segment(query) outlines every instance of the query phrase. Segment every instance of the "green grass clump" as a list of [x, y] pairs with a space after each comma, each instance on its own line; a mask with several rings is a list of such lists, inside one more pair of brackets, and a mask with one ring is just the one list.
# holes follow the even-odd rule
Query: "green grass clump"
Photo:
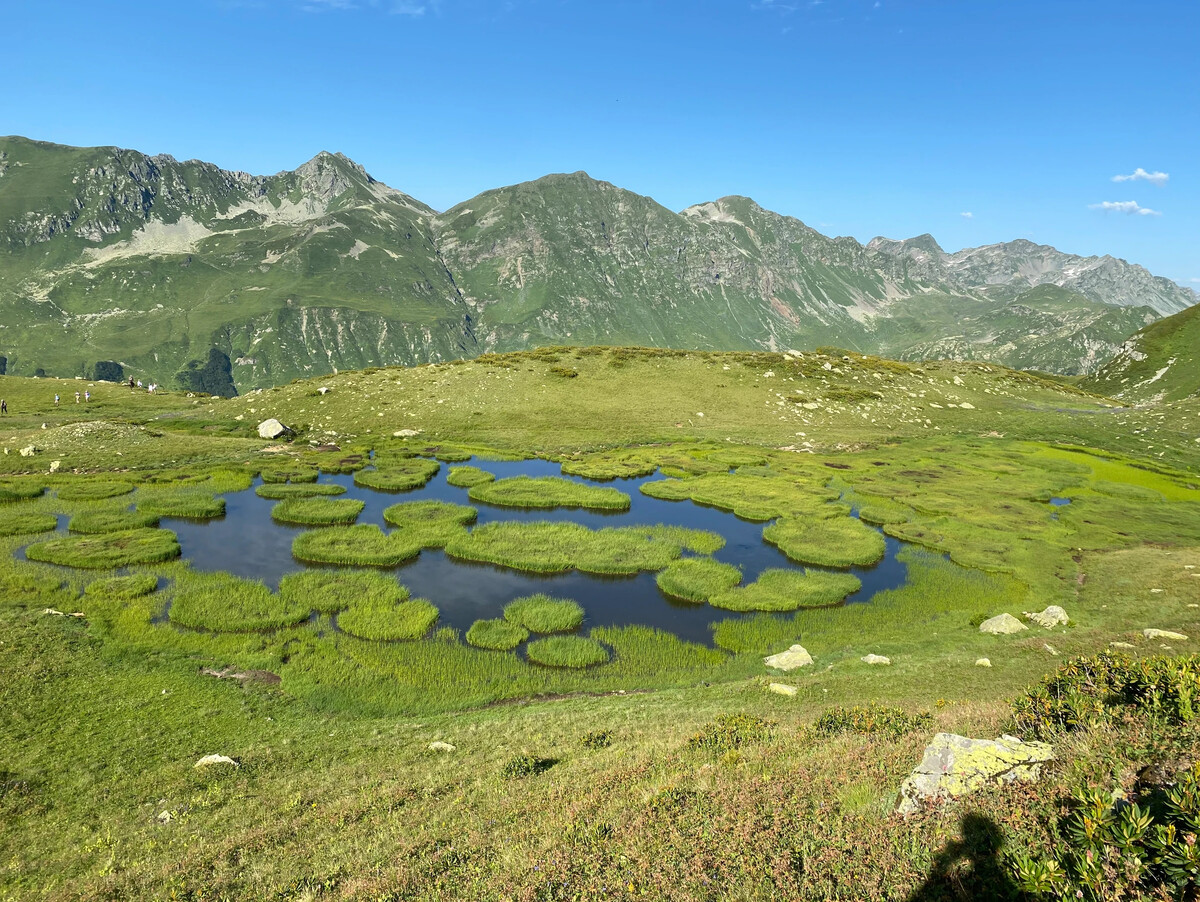
[[802, 608], [821, 607], [840, 604], [849, 595], [861, 588], [861, 581], [853, 575], [818, 571], [799, 571], [774, 569], [763, 571], [755, 583], [710, 597], [709, 603], [715, 607], [736, 611], [792, 611]]
[[107, 569], [135, 564], [159, 563], [179, 557], [181, 550], [174, 533], [164, 529], [139, 529], [91, 536], [71, 536], [31, 545], [26, 550], [26, 556], [31, 560], [85, 569]]
[[158, 516], [138, 511], [130, 511], [122, 509], [83, 511], [75, 515], [69, 520], [68, 530], [75, 533], [94, 534], [122, 531], [134, 529], [156, 527], [159, 521]]
[[710, 751], [730, 751], [751, 744], [770, 740], [773, 723], [760, 717], [744, 713], [720, 715], [713, 721], [706, 724], [688, 740], [688, 745], [692, 748], [702, 749]]
[[356, 471], [353, 482], [357, 485], [379, 491], [394, 492], [409, 491], [426, 485], [440, 469], [440, 463], [421, 458], [396, 460], [376, 469]]
[[367, 604], [371, 606], [385, 606], [397, 604], [409, 598], [408, 590], [397, 582], [392, 575], [370, 571], [330, 569], [301, 570], [284, 576], [280, 582], [279, 593], [286, 602], [295, 606], [324, 613], [336, 613], [357, 604]]
[[157, 590], [159, 577], [151, 573], [140, 573], [130, 575], [96, 580], [88, 584], [85, 591], [89, 597], [98, 597], [116, 599], [132, 599], [146, 596]]
[[356, 603], [338, 616], [338, 627], [344, 632], [358, 638], [377, 641], [416, 640], [426, 636], [438, 620], [438, 609], [428, 600], [416, 599], [399, 603], [382, 603], [368, 602]]
[[450, 468], [447, 478], [447, 483], [452, 486], [469, 488], [494, 481], [496, 477], [491, 473], [473, 466], [456, 466]]
[[69, 501], [76, 501], [97, 500], [120, 496], [132, 492], [134, 488], [133, 484], [122, 482], [98, 481], [80, 481], [62, 485], [56, 489], [56, 495], [60, 500]]
[[346, 490], [343, 486], [332, 484], [266, 484], [256, 487], [256, 495], [269, 500], [281, 500], [293, 498], [311, 497], [343, 494]]
[[522, 778], [537, 775], [551, 768], [557, 763], [557, 759], [543, 758], [528, 754], [521, 754], [509, 759], [501, 768], [501, 775], [507, 778]]
[[505, 620], [518, 625], [531, 632], [540, 634], [572, 631], [579, 628], [584, 618], [584, 610], [575, 600], [555, 599], [540, 593], [535, 595], [517, 599], [505, 606], [503, 614]]
[[44, 484], [19, 481], [0, 482], [0, 504], [32, 499], [42, 496], [46, 490]]
[[722, 546], [724, 540], [714, 533], [677, 527], [632, 527], [592, 530], [575, 523], [532, 522], [503, 522], [483, 525], [448, 542], [446, 552], [454, 557], [539, 573], [565, 572], [571, 569], [600, 574], [629, 575], [645, 570], [661, 570], [680, 556], [685, 548], [702, 553]]
[[0, 602], [20, 604], [30, 602], [54, 595], [63, 587], [63, 580], [54, 574], [40, 572], [32, 567], [12, 564], [0, 570]]
[[580, 743], [583, 748], [591, 750], [597, 750], [608, 748], [611, 744], [613, 735], [611, 730], [596, 730], [585, 733], [580, 739]]
[[306, 483], [315, 483], [319, 475], [317, 469], [306, 467], [280, 467], [276, 468], [264, 468], [260, 474], [264, 482], [269, 484]]
[[308, 531], [301, 534], [293, 541], [292, 552], [296, 559], [311, 563], [365, 566], [393, 567], [417, 556], [422, 546], [400, 533], [386, 534], [376, 525], [357, 525]]
[[178, 625], [220, 632], [246, 632], [280, 628], [300, 623], [310, 615], [309, 609], [272, 592], [261, 582], [239, 578], [226, 573], [191, 573], [176, 590], [170, 612], [170, 620]]
[[471, 645], [482, 648], [497, 650], [512, 650], [529, 638], [529, 631], [518, 624], [502, 618], [484, 619], [475, 621], [466, 633], [466, 641]]
[[778, 547], [790, 560], [800, 563], [830, 567], [868, 566], [882, 560], [886, 549], [883, 535], [853, 517], [833, 517], [825, 519], [782, 518], [762, 530], [764, 540]]
[[829, 506], [828, 502], [836, 499], [837, 495], [820, 486], [806, 486], [792, 478], [720, 473], [680, 479], [668, 479], [644, 483], [640, 488], [641, 492], [651, 497], [674, 501], [687, 500], [729, 511], [744, 519], [763, 521], [790, 514], [824, 516], [838, 512], [838, 508]]
[[898, 737], [910, 732], [925, 731], [932, 727], [933, 717], [928, 711], [910, 715], [900, 708], [874, 704], [861, 706], [837, 706], [824, 712], [814, 724], [814, 729], [819, 735], [832, 736], [847, 733], [866, 735], [882, 734], [891, 737]]
[[443, 548], [453, 539], [464, 534], [464, 527], [477, 519], [477, 509], [468, 506], [436, 501], [415, 501], [396, 504], [385, 509], [383, 515], [386, 522], [398, 528], [402, 536], [408, 540], [418, 542], [425, 548]]
[[161, 494], [149, 495], [135, 504], [137, 511], [163, 518], [202, 520], [219, 518], [225, 515], [226, 502], [224, 498], [192, 492], [181, 492], [172, 494]]
[[531, 641], [526, 648], [527, 659], [534, 663], [549, 667], [580, 669], [604, 663], [609, 660], [609, 651], [595, 639], [573, 636], [552, 636], [552, 637]]
[[558, 477], [539, 477], [517, 476], [490, 482], [478, 483], [469, 490], [470, 500], [501, 506], [538, 509], [565, 508], [580, 508], [594, 510], [624, 511], [630, 508], [630, 496], [614, 488], [589, 486]]
[[653, 475], [658, 465], [641, 453], [625, 451], [590, 455], [581, 459], [564, 460], [561, 465], [562, 474], [578, 476], [594, 480], [610, 480], [618, 478], [632, 478]]
[[57, 519], [55, 515], [48, 513], [23, 512], [8, 515], [0, 520], [0, 536], [12, 536], [41, 533], [55, 530], [57, 526]]
[[270, 514], [276, 522], [312, 526], [339, 525], [348, 525], [353, 523], [366, 505], [362, 500], [346, 499], [331, 500], [322, 498], [294, 498], [281, 501], [274, 506]]
[[740, 569], [732, 565], [705, 558], [684, 558], [674, 562], [658, 575], [656, 581], [662, 591], [671, 597], [698, 603], [707, 602], [712, 595], [726, 592], [740, 584], [742, 576]]

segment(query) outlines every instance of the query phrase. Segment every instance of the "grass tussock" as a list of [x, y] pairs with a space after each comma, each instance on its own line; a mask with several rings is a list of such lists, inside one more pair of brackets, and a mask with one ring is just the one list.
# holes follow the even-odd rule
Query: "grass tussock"
[[375, 469], [365, 469], [357, 471], [354, 476], [354, 484], [378, 491], [391, 492], [400, 492], [414, 490], [427, 484], [440, 469], [440, 463], [422, 458], [411, 458], [397, 460]]
[[38, 482], [12, 480], [14, 481], [0, 481], [0, 504], [10, 503], [19, 501], [30, 500], [40, 497], [45, 493], [46, 487]]
[[316, 526], [350, 525], [355, 521], [365, 506], [363, 501], [353, 499], [294, 498], [281, 501], [274, 506], [271, 513], [272, 519], [278, 522], [297, 525]]
[[171, 621], [179, 625], [219, 632], [246, 632], [280, 628], [300, 623], [309, 616], [310, 610], [271, 591], [263, 583], [219, 573], [193, 573], [175, 592], [170, 614]]
[[818, 484], [807, 485], [792, 478], [753, 476], [739, 474], [717, 473], [692, 478], [660, 480], [644, 483], [639, 490], [644, 494], [660, 499], [678, 501], [687, 500], [729, 511], [744, 519], [762, 521], [790, 515], [823, 517], [843, 511], [829, 504], [838, 495]]
[[849, 595], [861, 588], [861, 581], [853, 575], [810, 570], [802, 571], [771, 569], [762, 572], [754, 583], [709, 597], [709, 603], [715, 607], [735, 611], [785, 612], [805, 608], [821, 607], [840, 604]]
[[532, 633], [542, 634], [573, 631], [579, 628], [584, 618], [584, 609], [576, 601], [564, 599], [556, 599], [540, 593], [535, 595], [517, 599], [505, 606], [503, 616], [506, 621], [520, 626]]
[[56, 496], [63, 501], [79, 501], [100, 500], [128, 494], [135, 489], [131, 483], [112, 481], [79, 481], [60, 485], [56, 490]]
[[447, 478], [447, 483], [452, 486], [468, 488], [486, 483], [493, 482], [496, 477], [491, 473], [473, 466], [456, 466], [450, 468]]
[[534, 509], [577, 508], [608, 511], [624, 511], [630, 508], [630, 496], [612, 487], [588, 486], [558, 477], [539, 477], [517, 476], [490, 482], [482, 482], [470, 488], [469, 497], [474, 501], [500, 506]]
[[486, 649], [507, 651], [514, 649], [529, 638], [530, 632], [519, 624], [503, 618], [483, 619], [475, 621], [465, 634], [466, 641], [473, 646]]
[[361, 639], [381, 641], [417, 640], [426, 636], [438, 621], [439, 611], [429, 600], [416, 599], [399, 603], [378, 603], [366, 601], [353, 605], [338, 616], [338, 626], [343, 632]]
[[85, 591], [87, 596], [94, 597], [126, 600], [147, 596], [157, 590], [159, 578], [155, 573], [139, 573], [130, 575], [94, 580], [88, 584]]
[[352, 526], [338, 526], [305, 532], [295, 538], [292, 548], [293, 557], [310, 563], [358, 566], [394, 567], [417, 556], [422, 546], [399, 533], [385, 534], [377, 525], [356, 525]]
[[289, 605], [328, 614], [338, 613], [356, 604], [381, 607], [397, 604], [408, 599], [408, 590], [389, 574], [360, 570], [313, 569], [300, 571], [284, 576], [280, 582], [279, 594]]
[[605, 663], [609, 660], [609, 652], [602, 644], [594, 639], [576, 636], [553, 636], [531, 641], [526, 648], [526, 655], [529, 661], [547, 667], [581, 669]]
[[691, 748], [724, 752], [767, 741], [771, 738], [774, 723], [758, 716], [745, 713], [719, 715], [714, 721], [706, 724], [695, 734], [689, 738], [688, 744]]
[[685, 558], [673, 562], [657, 576], [656, 580], [660, 589], [671, 597], [696, 603], [705, 603], [714, 595], [729, 591], [740, 584], [742, 576], [740, 569], [732, 565], [705, 558]]
[[782, 518], [762, 530], [764, 540], [778, 547], [789, 559], [798, 563], [829, 567], [870, 566], [883, 559], [886, 549], [883, 535], [853, 517], [832, 517], [825, 519]]
[[55, 530], [57, 526], [57, 519], [55, 514], [23, 511], [16, 513], [11, 513], [0, 520], [0, 536], [12, 536], [37, 534]]
[[452, 540], [465, 534], [465, 527], [477, 519], [477, 509], [468, 506], [438, 501], [413, 501], [389, 506], [383, 513], [385, 521], [399, 530], [399, 535], [426, 548], [443, 548]]
[[123, 531], [142, 528], [158, 527], [159, 517], [153, 514], [121, 509], [84, 511], [71, 517], [68, 526], [69, 532], [88, 534], [96, 534]]
[[217, 519], [224, 516], [226, 507], [225, 499], [206, 494], [186, 491], [148, 495], [144, 498], [140, 497], [136, 504], [136, 511], [161, 518], [197, 520]]
[[342, 486], [328, 483], [294, 484], [266, 484], [258, 486], [255, 491], [257, 496], [270, 500], [284, 500], [294, 498], [299, 498], [338, 495], [343, 494], [346, 489]]
[[31, 560], [85, 569], [108, 569], [136, 564], [160, 563], [179, 557], [181, 550], [174, 532], [163, 529], [139, 529], [123, 532], [108, 533], [92, 536], [71, 536], [31, 545], [26, 549], [26, 556]]

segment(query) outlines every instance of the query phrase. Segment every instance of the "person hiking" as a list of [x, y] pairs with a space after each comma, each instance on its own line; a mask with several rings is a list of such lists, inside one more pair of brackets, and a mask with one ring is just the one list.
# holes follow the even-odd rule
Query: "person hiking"
[[76, 404], [80, 403], [80, 392], [76, 391], [75, 394], [75, 402]]
[[58, 406], [60, 402], [60, 398], [59, 394], [56, 393], [54, 398], [54, 402], [55, 406]]
[[[90, 390], [85, 390], [84, 394], [85, 400], [85, 402], [90, 402]], [[78, 392], [77, 395], [78, 397]]]
[[0, 414], [7, 414], [7, 404], [6, 400], [0, 399]]
[[132, 392], [135, 387], [135, 381], [133, 376], [130, 376], [129, 381], [129, 386]]

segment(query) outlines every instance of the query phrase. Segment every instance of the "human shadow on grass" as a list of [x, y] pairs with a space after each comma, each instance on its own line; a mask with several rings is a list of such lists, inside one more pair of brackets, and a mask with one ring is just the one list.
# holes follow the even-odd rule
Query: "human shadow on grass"
[[1000, 851], [1003, 845], [1003, 837], [1000, 828], [991, 820], [980, 814], [964, 814], [961, 827], [961, 840], [950, 841], [935, 858], [929, 875], [924, 882], [909, 898], [908, 902], [955, 902], [959, 900], [985, 900], [997, 902], [1024, 900], [1028, 898], [1017, 886], [1001, 858]]

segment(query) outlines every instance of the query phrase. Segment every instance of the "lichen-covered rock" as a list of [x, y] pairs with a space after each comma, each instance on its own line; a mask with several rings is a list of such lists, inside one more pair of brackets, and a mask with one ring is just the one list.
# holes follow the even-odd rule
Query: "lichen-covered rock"
[[211, 754], [200, 758], [194, 765], [195, 768], [203, 768], [220, 764], [226, 764], [234, 766], [235, 768], [239, 766], [235, 760], [225, 755]]
[[767, 685], [770, 692], [790, 697], [797, 694], [797, 687], [774, 682]]
[[1146, 639], [1162, 639], [1180, 641], [1187, 641], [1189, 636], [1176, 632], [1151, 628], [1143, 629], [1143, 634]]
[[430, 743], [428, 747], [431, 751], [438, 752], [445, 752], [447, 753], [456, 751], [456, 746], [446, 742], [438, 740]]
[[1059, 625], [1065, 625], [1070, 621], [1066, 611], [1059, 605], [1050, 605], [1040, 612], [1023, 612], [1026, 619], [1046, 629], [1051, 629]]
[[1010, 614], [1004, 613], [984, 621], [979, 627], [980, 632], [995, 635], [1005, 635], [1027, 630], [1027, 626]]
[[889, 657], [873, 654], [873, 653], [862, 657], [860, 660], [865, 663], [871, 665], [891, 665], [891, 661]]
[[992, 667], [992, 663], [991, 663], [989, 658], [985, 657], [981, 657], [975, 661], [975, 666], [979, 667], [990, 668]]
[[814, 664], [813, 659], [807, 650], [800, 644], [794, 644], [786, 651], [773, 655], [764, 658], [764, 664], [769, 667], [780, 670], [787, 671]]
[[957, 798], [990, 784], [1037, 780], [1044, 763], [1054, 759], [1053, 749], [1046, 743], [1028, 742], [1006, 735], [994, 740], [978, 739], [940, 732], [926, 748], [921, 763], [903, 783], [897, 812], [906, 816], [916, 811], [923, 802]]

